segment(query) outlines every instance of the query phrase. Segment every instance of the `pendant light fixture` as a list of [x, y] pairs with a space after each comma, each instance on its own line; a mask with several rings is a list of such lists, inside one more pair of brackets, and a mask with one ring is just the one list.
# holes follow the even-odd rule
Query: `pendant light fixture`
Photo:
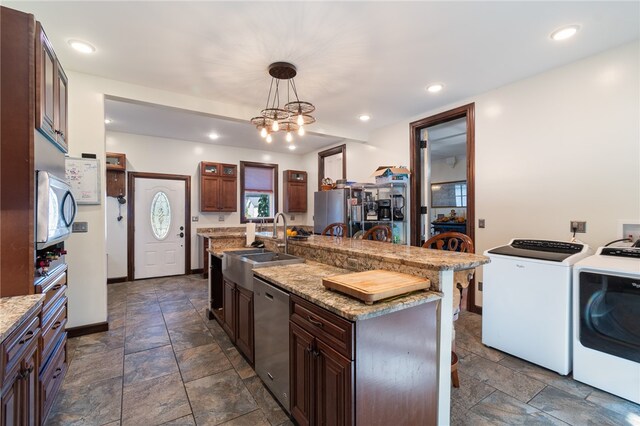
[[[261, 111], [260, 115], [251, 119], [251, 123], [255, 125], [260, 133], [261, 137], [266, 139], [269, 144], [272, 140], [272, 134], [281, 131], [286, 132], [286, 140], [289, 143], [293, 141], [293, 131], [302, 137], [305, 133], [305, 126], [315, 122], [315, 118], [309, 114], [316, 110], [314, 105], [309, 102], [301, 101], [298, 96], [294, 78], [297, 74], [296, 66], [286, 62], [276, 62], [269, 66], [268, 71], [272, 78], [265, 108]], [[287, 102], [281, 108], [280, 103], [281, 91], [285, 89]]]

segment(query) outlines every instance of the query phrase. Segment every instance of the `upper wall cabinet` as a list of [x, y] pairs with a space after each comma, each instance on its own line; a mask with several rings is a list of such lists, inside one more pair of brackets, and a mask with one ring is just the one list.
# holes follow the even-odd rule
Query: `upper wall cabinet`
[[40, 23], [36, 22], [36, 53], [35, 57], [36, 73], [36, 128], [43, 134], [60, 147], [66, 153], [68, 149], [68, 113], [68, 80]]
[[201, 178], [200, 183], [200, 212], [237, 212], [237, 166], [232, 164], [226, 164], [206, 162], [201, 162], [200, 171]]
[[303, 213], [307, 212], [307, 175], [306, 171], [284, 170], [284, 211], [288, 213]]

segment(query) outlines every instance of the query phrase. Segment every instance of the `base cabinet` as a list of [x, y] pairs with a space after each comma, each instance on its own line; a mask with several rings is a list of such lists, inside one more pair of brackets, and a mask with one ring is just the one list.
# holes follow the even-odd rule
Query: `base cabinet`
[[223, 278], [223, 305], [222, 326], [238, 349], [253, 366], [254, 358], [254, 312], [253, 308], [254, 298], [253, 292], [235, 284]]
[[38, 379], [38, 375], [40, 355], [38, 341], [40, 334], [40, 321], [38, 315], [38, 311], [33, 316], [24, 321], [13, 333], [2, 342], [2, 370], [1, 374], [2, 380], [2, 387], [0, 397], [0, 426], [37, 426], [41, 423]]
[[[353, 407], [354, 395], [353, 389], [355, 365], [354, 361], [333, 349], [336, 342], [334, 338], [340, 337], [345, 348], [349, 348], [352, 334], [351, 323], [292, 295], [292, 314], [290, 324], [290, 373], [291, 415], [300, 425], [326, 425], [349, 426], [354, 424], [354, 411]], [[347, 350], [342, 353], [351, 353]]]

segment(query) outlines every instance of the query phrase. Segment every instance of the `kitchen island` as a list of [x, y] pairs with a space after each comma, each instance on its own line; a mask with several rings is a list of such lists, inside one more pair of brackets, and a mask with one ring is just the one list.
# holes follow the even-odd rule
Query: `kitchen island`
[[[328, 342], [340, 350], [343, 363], [332, 363], [331, 375], [323, 378], [335, 391], [346, 392], [338, 383], [354, 384], [351, 411], [355, 413], [355, 424], [406, 423], [414, 420], [425, 421], [421, 424], [448, 424], [450, 412], [450, 371], [454, 282], [467, 276], [470, 270], [490, 261], [483, 256], [425, 249], [371, 241], [355, 240], [321, 236], [312, 236], [305, 240], [289, 240], [289, 253], [305, 258], [307, 263], [254, 270], [254, 274], [291, 293], [291, 339], [292, 373], [305, 366], [295, 365], [296, 351], [303, 356], [305, 344], [309, 354], [317, 354], [322, 350], [330, 351], [320, 338], [315, 338], [308, 333], [313, 327], [303, 327], [307, 312], [313, 312], [311, 318], [317, 320], [319, 315], [334, 316], [339, 325], [331, 327], [343, 341]], [[326, 290], [322, 286], [322, 277], [373, 269], [389, 270], [429, 278], [431, 285], [430, 291], [423, 291], [381, 302], [368, 306], [352, 298]], [[282, 251], [281, 241], [264, 234], [257, 234], [256, 239], [262, 240], [269, 250]], [[297, 305], [305, 315], [296, 316], [294, 310]], [[345, 374], [352, 373], [353, 382], [345, 380]], [[318, 344], [309, 343], [312, 336]], [[346, 361], [353, 363], [351, 368], [347, 367]], [[375, 407], [382, 407], [386, 409], [376, 411]], [[291, 389], [293, 399], [296, 389]]]

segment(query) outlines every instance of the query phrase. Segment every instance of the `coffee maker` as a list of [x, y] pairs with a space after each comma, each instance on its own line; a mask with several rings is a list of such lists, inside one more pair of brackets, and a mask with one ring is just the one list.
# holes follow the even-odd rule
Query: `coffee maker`
[[389, 199], [381, 199], [379, 200], [378, 201], [378, 212], [379, 220], [391, 220], [391, 200]]
[[400, 221], [404, 220], [403, 210], [405, 202], [404, 196], [400, 194], [393, 194], [393, 221]]

